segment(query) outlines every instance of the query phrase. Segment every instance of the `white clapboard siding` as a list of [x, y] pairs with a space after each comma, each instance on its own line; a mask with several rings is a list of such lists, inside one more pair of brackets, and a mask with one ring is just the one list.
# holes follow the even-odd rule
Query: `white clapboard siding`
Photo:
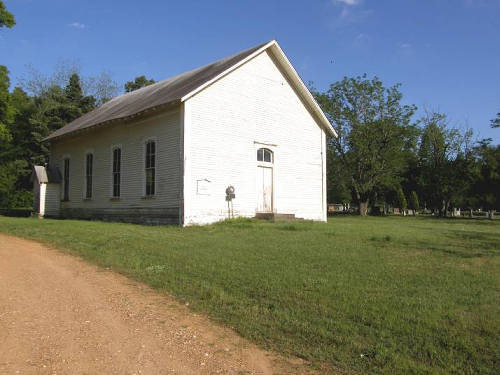
[[[266, 50], [256, 57], [189, 99], [184, 104], [184, 185], [184, 224], [205, 223], [227, 218], [228, 208], [225, 198], [225, 188], [230, 185], [235, 187], [234, 214], [242, 216], [254, 216], [257, 210], [256, 189], [256, 150], [262, 146], [274, 151], [274, 212], [289, 213], [305, 219], [326, 220], [324, 181], [324, 158], [325, 134], [309, 112]], [[205, 184], [200, 195], [199, 183]]]
[[58, 217], [60, 213], [60, 185], [56, 183], [48, 183], [42, 185], [45, 185], [45, 201], [44, 216], [49, 217]]
[[[120, 212], [120, 210], [143, 209], [178, 209], [181, 184], [180, 123], [180, 112], [178, 108], [159, 115], [130, 123], [119, 123], [91, 130], [74, 137], [68, 137], [52, 143], [51, 150], [50, 163], [58, 168], [63, 177], [63, 158], [70, 157], [70, 182], [69, 201], [61, 203], [61, 208], [86, 210], [92, 214], [103, 212]], [[153, 199], [145, 199], [144, 182], [144, 145], [147, 139], [156, 139], [156, 193]], [[112, 146], [121, 146], [121, 199], [112, 199]], [[85, 157], [88, 151], [93, 153], [93, 188], [92, 199], [88, 200], [84, 198], [85, 184]], [[63, 183], [61, 183], [60, 200], [63, 193]]]

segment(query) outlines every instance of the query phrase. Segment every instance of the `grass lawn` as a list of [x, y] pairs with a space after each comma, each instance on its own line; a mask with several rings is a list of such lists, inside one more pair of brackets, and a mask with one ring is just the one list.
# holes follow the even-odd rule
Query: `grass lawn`
[[500, 221], [399, 217], [377, 218], [342, 217], [331, 219], [328, 224], [307, 222], [275, 223], [239, 220], [203, 227], [151, 227], [114, 223], [62, 220], [44, 220], [0, 217], [0, 232], [38, 240], [68, 250], [87, 260], [119, 271], [175, 295], [179, 300], [188, 301], [193, 309], [207, 313], [214, 319], [232, 327], [242, 335], [267, 348], [308, 359], [323, 372], [339, 370], [351, 373], [428, 373], [493, 374], [500, 370]]

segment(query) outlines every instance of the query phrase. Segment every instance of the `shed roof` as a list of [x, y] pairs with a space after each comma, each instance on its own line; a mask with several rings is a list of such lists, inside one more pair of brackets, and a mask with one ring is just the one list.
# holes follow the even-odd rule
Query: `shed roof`
[[33, 169], [33, 173], [36, 177], [39, 183], [60, 183], [61, 181], [61, 176], [58, 169], [57, 168], [41, 166], [34, 166]]
[[44, 139], [51, 140], [76, 132], [117, 120], [123, 120], [143, 113], [147, 111], [172, 105], [186, 100], [210, 84], [261, 52], [269, 48], [295, 85], [304, 100], [323, 128], [331, 135], [337, 136], [326, 117], [275, 40], [272, 40], [213, 63], [184, 73], [117, 97], [59, 129]]

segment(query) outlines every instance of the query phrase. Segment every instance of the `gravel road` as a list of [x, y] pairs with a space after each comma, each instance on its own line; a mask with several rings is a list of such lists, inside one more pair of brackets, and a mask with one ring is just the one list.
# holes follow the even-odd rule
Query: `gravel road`
[[274, 374], [309, 373], [303, 363], [296, 359], [286, 359], [260, 349], [241, 338], [231, 329], [219, 326], [200, 314], [196, 314], [170, 297], [114, 272], [89, 264], [78, 258], [31, 241], [0, 234], [0, 374]]

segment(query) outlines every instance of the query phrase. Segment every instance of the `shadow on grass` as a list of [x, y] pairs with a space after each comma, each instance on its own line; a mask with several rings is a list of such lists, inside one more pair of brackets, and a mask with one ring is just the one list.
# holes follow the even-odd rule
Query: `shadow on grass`
[[458, 253], [464, 253], [464, 257], [481, 256], [500, 256], [500, 234], [475, 231], [469, 230], [470, 231], [458, 230], [450, 230], [447, 237], [453, 240], [458, 240], [464, 244], [466, 248], [455, 252]]
[[500, 220], [498, 217], [493, 220], [488, 219], [485, 217], [476, 217], [472, 218], [468, 217], [450, 217], [428, 216], [416, 216], [419, 218], [425, 220], [434, 220], [449, 224], [466, 224], [467, 222], [472, 223], [475, 225], [488, 226], [493, 226], [497, 225], [500, 229]]
[[492, 257], [500, 256], [500, 234], [475, 231], [453, 230], [449, 230], [442, 235], [446, 239], [446, 243], [431, 243], [427, 241], [407, 242], [406, 245], [410, 247], [415, 247], [422, 250], [429, 250], [435, 252], [439, 252], [461, 258], [469, 258]]

